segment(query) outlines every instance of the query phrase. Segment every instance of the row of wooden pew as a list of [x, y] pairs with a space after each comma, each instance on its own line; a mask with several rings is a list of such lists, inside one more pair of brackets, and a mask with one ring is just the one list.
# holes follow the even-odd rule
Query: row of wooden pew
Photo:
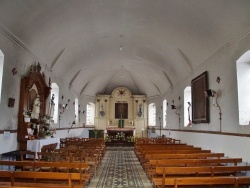
[[[0, 171], [0, 175], [1, 179], [0, 183], [0, 187], [59, 187], [63, 187], [62, 188], [66, 187], [70, 188], [79, 187], [84, 187], [86, 181], [90, 181], [90, 174], [87, 170], [90, 166], [86, 163], [80, 163], [58, 162], [52, 162], [30, 161], [0, 161], [0, 165], [4, 165], [13, 166], [21, 168], [27, 166], [32, 167], [33, 171]], [[46, 168], [51, 169], [47, 172], [41, 172], [40, 169], [42, 168]], [[60, 170], [63, 169], [63, 171]]]
[[9, 166], [8, 171], [4, 170], [0, 171], [0, 187], [48, 187], [67, 187], [71, 188], [76, 187], [84, 187], [86, 182], [89, 183], [92, 177], [97, 175], [97, 170], [105, 153], [105, 145], [101, 139], [95, 141], [91, 139], [65, 138], [67, 139], [61, 139], [60, 149], [56, 149], [56, 144], [44, 145], [41, 152], [24, 151], [20, 151], [20, 161], [0, 161], [0, 166]]
[[201, 148], [179, 142], [180, 143], [161, 143], [155, 142], [153, 143], [141, 142], [136, 144], [135, 145], [135, 152], [140, 162], [149, 178], [152, 182], [155, 188], [160, 187], [173, 187], [177, 188], [179, 186], [183, 187], [188, 186], [196, 186], [198, 185], [204, 187], [208, 185], [230, 185], [237, 188], [241, 185], [250, 185], [250, 178], [247, 173], [250, 169], [250, 165], [242, 165], [242, 158], [229, 158], [225, 157], [224, 153], [213, 153], [209, 150], [204, 150]]

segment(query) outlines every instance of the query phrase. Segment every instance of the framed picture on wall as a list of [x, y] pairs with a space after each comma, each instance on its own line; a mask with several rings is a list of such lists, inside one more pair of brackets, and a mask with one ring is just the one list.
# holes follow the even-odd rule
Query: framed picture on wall
[[193, 123], [209, 123], [209, 100], [205, 95], [204, 91], [208, 90], [208, 75], [207, 70], [200, 75], [195, 78], [191, 81], [192, 95], [192, 119]]
[[115, 103], [115, 119], [128, 119], [128, 103]]

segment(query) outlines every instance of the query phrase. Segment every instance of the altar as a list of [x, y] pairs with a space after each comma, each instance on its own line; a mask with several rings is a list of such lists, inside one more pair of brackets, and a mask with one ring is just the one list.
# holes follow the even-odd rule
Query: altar
[[125, 137], [135, 136], [134, 135], [135, 129], [134, 127], [124, 128], [113, 127], [111, 128], [106, 128], [106, 131], [109, 136], [114, 136], [118, 134], [123, 133]]
[[[56, 149], [57, 147], [57, 149], [60, 148], [60, 138], [54, 137], [55, 138], [42, 139], [28, 140], [27, 143], [27, 150], [29, 150], [35, 152], [41, 152], [41, 150], [43, 146], [55, 143], [57, 143]], [[36, 157], [37, 159], [37, 155], [36, 153]]]
[[106, 134], [108, 135], [109, 139], [109, 140], [105, 142], [106, 146], [134, 146], [134, 141], [135, 129], [134, 127], [122, 128], [115, 127], [109, 128], [111, 127], [107, 128], [106, 129]]

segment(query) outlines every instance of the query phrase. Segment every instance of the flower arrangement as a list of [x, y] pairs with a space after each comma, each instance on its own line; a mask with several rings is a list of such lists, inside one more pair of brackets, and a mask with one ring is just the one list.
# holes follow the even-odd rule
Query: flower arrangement
[[115, 136], [115, 139], [118, 140], [127, 140], [125, 139], [125, 135], [122, 131], [121, 133], [117, 133]]
[[105, 139], [104, 137], [105, 142], [110, 142], [112, 137], [107, 134], [106, 133]]
[[133, 136], [128, 136], [127, 139], [128, 142], [135, 142], [135, 137]]
[[39, 121], [43, 124], [49, 124], [50, 120], [51, 117], [48, 115], [44, 115], [44, 117]]
[[24, 117], [27, 118], [33, 118], [34, 116], [34, 114], [30, 111], [24, 111], [23, 114]]
[[114, 140], [115, 141], [124, 141], [131, 142], [135, 142], [135, 137], [133, 136], [127, 136], [122, 132], [120, 132], [113, 136], [111, 136], [107, 134], [106, 134], [104, 139], [106, 143], [107, 142], [110, 142]]
[[47, 137], [53, 136], [53, 132], [49, 130], [45, 130], [47, 131], [43, 131], [43, 134]]

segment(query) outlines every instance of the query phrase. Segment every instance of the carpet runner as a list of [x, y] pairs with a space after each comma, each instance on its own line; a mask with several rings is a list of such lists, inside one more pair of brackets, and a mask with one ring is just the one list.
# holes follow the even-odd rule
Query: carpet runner
[[98, 169], [98, 173], [97, 177], [92, 179], [89, 185], [85, 186], [88, 188], [152, 188], [152, 186], [140, 164], [138, 160], [135, 155], [133, 147], [106, 147], [106, 153], [102, 161], [101, 165]]

